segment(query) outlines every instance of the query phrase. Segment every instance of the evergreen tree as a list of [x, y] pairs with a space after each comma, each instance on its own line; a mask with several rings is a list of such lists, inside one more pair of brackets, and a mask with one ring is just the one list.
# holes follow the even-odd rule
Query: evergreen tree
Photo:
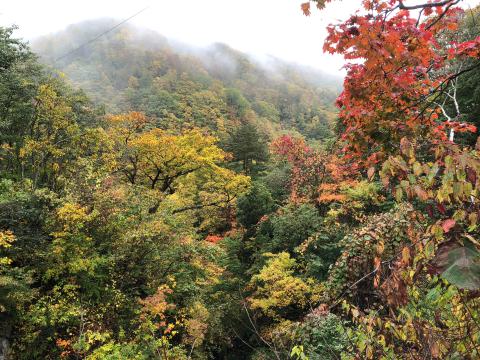
[[266, 140], [264, 135], [261, 134], [256, 126], [249, 122], [247, 122], [242, 124], [232, 132], [227, 143], [227, 150], [233, 154], [234, 160], [242, 162], [243, 170], [246, 174], [250, 173], [253, 165], [253, 161], [260, 162], [268, 160], [268, 149]]

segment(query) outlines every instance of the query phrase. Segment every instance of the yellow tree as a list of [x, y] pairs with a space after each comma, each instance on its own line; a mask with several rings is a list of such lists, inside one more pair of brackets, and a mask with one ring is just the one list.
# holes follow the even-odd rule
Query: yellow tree
[[79, 127], [75, 121], [72, 109], [65, 98], [58, 94], [53, 83], [51, 84], [45, 84], [40, 86], [35, 101], [35, 115], [30, 129], [30, 133], [25, 140], [24, 145], [20, 151], [20, 156], [23, 161], [23, 168], [29, 172], [32, 177], [34, 188], [41, 181], [54, 186], [55, 181], [60, 169], [69, 158], [69, 154], [72, 150], [71, 144], [74, 138], [79, 135]]
[[135, 150], [131, 145], [131, 140], [135, 139], [144, 129], [148, 123], [148, 120], [144, 114], [139, 112], [131, 112], [124, 114], [107, 116], [106, 120], [108, 129], [108, 134], [115, 144], [115, 150], [118, 160], [117, 164], [119, 167], [117, 170], [123, 173], [127, 178], [130, 183], [135, 184], [137, 179], [138, 167], [138, 156]]
[[156, 189], [170, 194], [175, 192], [175, 183], [178, 179], [196, 171], [207, 168], [214, 168], [216, 163], [225, 159], [225, 153], [215, 145], [216, 140], [214, 137], [203, 134], [197, 130], [189, 130], [180, 135], [174, 135], [159, 129], [153, 129], [145, 132], [132, 141], [132, 146], [138, 156], [138, 172], [141, 177], [141, 181], [147, 184], [152, 189]]
[[109, 133], [113, 138], [117, 148], [118, 172], [124, 175], [128, 183], [150, 189], [156, 194], [157, 202], [150, 210], [151, 213], [156, 212], [162, 200], [169, 196], [180, 207], [172, 211], [176, 213], [204, 208], [229, 204], [235, 200], [237, 196], [248, 188], [249, 178], [235, 173], [219, 165], [230, 156], [216, 145], [217, 139], [198, 129], [188, 130], [178, 134], [156, 128], [150, 128], [148, 120], [140, 112], [107, 117], [110, 126]]

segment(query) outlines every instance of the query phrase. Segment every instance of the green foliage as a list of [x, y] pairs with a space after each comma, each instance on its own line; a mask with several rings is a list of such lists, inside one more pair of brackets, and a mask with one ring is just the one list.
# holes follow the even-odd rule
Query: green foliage
[[252, 251], [253, 264], [249, 271], [255, 274], [264, 264], [264, 259], [260, 254], [266, 252], [287, 252], [297, 260], [306, 276], [323, 280], [327, 275], [330, 265], [335, 262], [340, 252], [339, 240], [342, 236], [342, 229], [330, 225], [318, 214], [318, 210], [312, 205], [308, 204], [288, 205], [269, 215], [257, 225], [255, 235], [246, 242], [246, 249]]
[[[441, 140], [445, 128], [437, 125], [427, 138], [425, 129], [439, 121], [435, 108], [417, 129], [412, 114], [421, 108], [400, 112], [388, 96], [389, 84], [384, 82], [381, 96], [365, 96], [378, 88], [348, 88], [339, 102], [342, 117], [355, 116], [355, 123], [337, 124], [338, 139], [332, 134], [336, 116], [331, 104], [336, 91], [334, 82], [311, 70], [274, 60], [266, 67], [221, 43], [204, 50], [176, 49], [156, 34], [138, 32], [124, 25], [55, 64], [87, 92], [73, 90], [61, 74], [48, 73], [24, 43], [12, 38], [12, 29], [0, 28], [0, 323], [0, 340], [8, 339], [12, 359], [289, 359], [444, 359], [478, 358], [479, 328], [480, 246], [478, 242], [480, 159], [471, 137], [458, 135], [463, 146]], [[70, 27], [65, 33], [37, 41], [37, 46], [48, 61], [88, 40], [109, 22], [99, 21]], [[458, 119], [477, 114], [477, 101], [476, 70], [455, 80], [459, 104], [467, 110]], [[476, 21], [458, 13], [461, 27], [438, 34], [440, 46], [452, 36], [468, 37]], [[418, 29], [398, 37], [390, 39], [404, 49], [405, 61], [419, 52], [414, 43]], [[359, 69], [379, 70], [368, 61], [349, 70], [349, 81], [364, 81]], [[354, 35], [359, 17], [354, 17], [340, 38], [353, 42], [364, 34]], [[87, 93], [114, 113], [106, 115], [88, 99]], [[390, 94], [408, 104], [409, 88], [403, 85], [401, 93]], [[415, 82], [407, 70], [396, 78]], [[424, 76], [418, 63], [410, 73]], [[458, 66], [457, 59], [447, 59], [449, 66]], [[346, 145], [353, 153], [335, 151]], [[398, 123], [397, 115], [414, 123]], [[474, 57], [463, 64], [477, 66]], [[336, 42], [333, 27], [329, 45]], [[404, 137], [399, 144], [393, 142], [401, 133]], [[384, 62], [398, 61], [393, 55]]]
[[124, 359], [141, 360], [145, 360], [149, 358], [149, 354], [147, 354], [142, 350], [143, 346], [136, 344], [123, 344], [110, 343], [103, 345], [97, 349], [90, 355], [86, 359], [93, 360], [99, 360], [103, 359], [110, 360]]
[[[410, 286], [408, 290], [409, 301], [406, 305], [399, 308], [392, 314], [384, 314], [380, 311], [372, 310], [361, 316], [359, 310], [344, 302], [344, 308], [352, 314], [355, 326], [347, 330], [350, 345], [343, 355], [348, 359], [352, 359], [361, 354], [364, 358], [371, 359], [377, 358], [394, 359], [401, 350], [407, 348], [412, 344], [416, 344], [415, 348], [410, 350], [413, 357], [428, 356], [435, 358], [457, 359], [471, 356], [476, 357], [478, 352], [477, 345], [480, 334], [478, 330], [467, 324], [471, 321], [475, 322], [478, 318], [478, 299], [468, 299], [454, 286], [449, 286], [435, 278], [426, 280], [422, 287]], [[429, 330], [426, 334], [420, 328], [416, 328], [411, 324], [421, 324]], [[457, 339], [452, 343], [451, 338]]]
[[248, 193], [237, 200], [237, 219], [245, 227], [249, 228], [257, 224], [260, 219], [274, 210], [275, 205], [269, 190], [260, 182], [255, 182]]
[[232, 88], [228, 88], [225, 92], [226, 103], [229, 108], [231, 108], [232, 114], [236, 118], [240, 119], [244, 118], [246, 114], [250, 107], [249, 103], [242, 94], [239, 89]]
[[462, 245], [460, 242], [449, 242], [441, 244], [432, 263], [432, 267], [434, 267], [436, 272], [440, 273], [442, 277], [461, 289], [477, 290], [480, 289], [480, 253], [476, 248], [472, 242], [466, 240]]
[[263, 162], [267, 160], [268, 156], [267, 143], [265, 138], [259, 132], [256, 126], [251, 123], [243, 123], [233, 131], [225, 146], [227, 150], [233, 154], [234, 160], [243, 162], [243, 169], [246, 174], [250, 173], [253, 165], [253, 161], [259, 162]]
[[342, 252], [329, 274], [326, 285], [329, 289], [328, 294], [334, 299], [339, 296], [351, 296], [360, 302], [364, 301], [358, 293], [374, 287], [374, 281], [373, 277], [362, 278], [362, 274], [374, 273], [378, 264], [375, 264], [375, 258], [388, 260], [397, 253], [401, 247], [409, 243], [407, 229], [411, 226], [420, 231], [423, 227], [421, 222], [416, 219], [412, 207], [406, 204], [402, 204], [388, 212], [370, 216], [364, 225], [348, 233], [340, 242]]
[[[161, 352], [169, 358], [187, 358], [187, 352], [204, 356], [214, 334], [224, 334], [224, 343], [229, 342], [222, 323], [211, 317], [203, 299], [214, 299], [213, 290], [224, 270], [217, 262], [224, 252], [221, 248], [198, 240], [198, 231], [206, 228], [197, 219], [209, 219], [208, 228], [231, 226], [236, 197], [248, 188], [249, 179], [221, 166], [227, 154], [214, 145], [216, 138], [196, 130], [186, 130], [180, 135], [175, 129], [159, 130], [153, 123], [133, 140], [130, 149], [120, 136], [131, 136], [142, 117], [113, 117], [119, 127], [111, 126], [112, 117], [102, 118], [81, 92], [75, 92], [60, 78], [48, 77], [22, 43], [9, 39], [11, 31], [5, 30], [4, 45], [0, 49], [6, 63], [2, 71], [13, 73], [9, 80], [14, 85], [28, 84], [31, 88], [18, 99], [12, 96], [1, 120], [9, 132], [2, 132], [0, 162], [2, 172], [0, 182], [0, 317], [3, 326], [0, 336], [12, 343], [9, 350], [14, 358], [151, 358]], [[158, 211], [152, 211], [152, 195], [157, 188], [150, 189], [144, 185], [155, 180], [148, 178], [155, 170], [149, 160], [161, 167], [160, 179], [163, 192], [154, 196], [163, 203]], [[169, 307], [163, 318], [157, 311], [162, 302], [157, 290], [167, 283], [176, 290], [168, 297]], [[137, 166], [139, 179], [129, 183], [121, 176]], [[25, 122], [17, 128], [7, 126], [18, 118]], [[13, 106], [26, 105], [24, 113], [16, 113]], [[22, 73], [29, 65], [39, 73]], [[198, 101], [208, 101], [206, 92]], [[154, 307], [145, 313], [146, 303]], [[184, 90], [191, 86], [185, 78]], [[139, 85], [132, 78], [130, 87]], [[138, 163], [129, 162], [137, 155]]]
[[301, 346], [294, 346], [291, 351], [290, 356], [295, 359], [306, 360], [310, 359], [304, 354], [304, 350], [303, 345], [299, 345]]
[[35, 56], [30, 50], [25, 43], [17, 39], [12, 38], [12, 33], [15, 28], [6, 28], [0, 27], [0, 159], [3, 159], [2, 164], [2, 170], [16, 173], [19, 169], [14, 167], [18, 164], [18, 157], [19, 149], [23, 143], [23, 137], [26, 135], [29, 128], [31, 116], [34, 106], [32, 100], [36, 93], [38, 84], [42, 77], [40, 67], [36, 62]]
[[141, 111], [153, 118], [159, 128], [188, 128], [192, 126], [206, 128], [226, 134], [225, 130], [235, 129], [241, 121], [258, 119], [268, 133], [277, 132], [279, 127], [301, 130], [305, 135], [320, 138], [330, 135], [328, 128], [332, 126], [335, 112], [332, 103], [338, 91], [340, 80], [317, 71], [275, 60], [272, 67], [263, 67], [251, 58], [222, 44], [216, 44], [204, 50], [184, 48], [178, 49], [161, 36], [146, 30], [138, 31], [127, 24], [111, 32], [89, 46], [86, 52], [78, 51], [57, 62], [53, 60], [113, 25], [113, 20], [101, 20], [72, 25], [63, 32], [36, 40], [33, 46], [45, 62], [53, 65], [66, 74], [72, 82], [86, 91], [97, 103], [106, 104], [108, 110], [114, 112]]
[[290, 194], [290, 182], [291, 170], [287, 163], [281, 163], [279, 164], [272, 165], [267, 169], [267, 173], [262, 177], [262, 180], [268, 188], [273, 198], [277, 204], [284, 204], [287, 200]]
[[302, 344], [304, 353], [310, 360], [329, 360], [338, 359], [343, 351], [347, 348], [348, 340], [345, 332], [346, 328], [343, 320], [334, 314], [316, 314], [312, 313], [307, 316], [304, 322], [301, 323], [296, 330], [298, 343]]
[[259, 117], [268, 119], [271, 121], [275, 122], [279, 122], [280, 114], [279, 112], [274, 105], [268, 102], [263, 100], [260, 100], [255, 102], [252, 106], [255, 112], [257, 113]]
[[304, 204], [299, 206], [290, 206], [285, 208], [276, 216], [272, 217], [273, 237], [270, 245], [275, 249], [288, 249], [292, 250], [317, 232], [320, 228], [322, 224], [322, 219], [319, 215], [317, 209], [313, 206], [308, 204]]
[[295, 249], [296, 256], [300, 258], [305, 270], [305, 274], [319, 280], [326, 280], [332, 266], [340, 256], [342, 252], [341, 240], [345, 234], [345, 229], [339, 226], [333, 226], [324, 221], [323, 221], [321, 229], [307, 239]]

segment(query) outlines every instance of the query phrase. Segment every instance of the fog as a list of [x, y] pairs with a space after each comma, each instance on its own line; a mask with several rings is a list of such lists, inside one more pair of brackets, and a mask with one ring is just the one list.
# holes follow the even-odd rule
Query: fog
[[[197, 46], [205, 46], [218, 42], [223, 42], [236, 49], [253, 54], [259, 58], [272, 56], [321, 69], [332, 74], [339, 74], [343, 63], [343, 58], [322, 53], [322, 45], [326, 35], [326, 26], [331, 23], [336, 23], [347, 18], [361, 3], [357, 0], [334, 1], [323, 11], [313, 11], [311, 17], [305, 17], [300, 10], [300, 4], [306, 0], [185, 0], [181, 1], [149, 0], [126, 1], [122, 0], [88, 0], [76, 1], [54, 0], [3, 0], [0, 5], [0, 24], [4, 26], [14, 24], [19, 25], [16, 35], [30, 40], [37, 37], [61, 30], [70, 24], [86, 20], [104, 17], [126, 19], [147, 7], [146, 9], [129, 21], [129, 23], [152, 29], [171, 39]], [[463, 6], [474, 6], [479, 0], [463, 1]]]
[[121, 20], [129, 17], [148, 6], [148, 8], [129, 21], [130, 23], [155, 30], [168, 38], [197, 46], [206, 46], [216, 42], [223, 42], [236, 49], [263, 57], [272, 56], [322, 69], [331, 73], [337, 73], [343, 64], [341, 58], [323, 54], [322, 44], [326, 34], [325, 28], [329, 23], [338, 21], [351, 13], [359, 1], [347, 0], [331, 5], [323, 12], [314, 11], [311, 17], [305, 17], [300, 8], [301, 0], [202, 0], [168, 1], [160, 0], [152, 1], [140, 0], [136, 1], [112, 0], [95, 1], [91, 0], [76, 1], [52, 0], [39, 1], [33, 0], [17, 0], [13, 1], [2, 1], [0, 5], [0, 24], [5, 25], [18, 24], [17, 35], [30, 40], [43, 35], [61, 30], [70, 24], [90, 19], [104, 17], [115, 18]]

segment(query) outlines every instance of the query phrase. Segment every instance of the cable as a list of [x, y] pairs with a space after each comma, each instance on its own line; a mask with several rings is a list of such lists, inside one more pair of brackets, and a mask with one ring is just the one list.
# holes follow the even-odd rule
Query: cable
[[103, 32], [94, 38], [86, 42], [74, 49], [59, 57], [54, 60], [54, 62], [61, 60], [66, 57], [88, 45], [94, 42], [103, 36], [117, 28], [123, 24], [127, 22], [138, 15], [143, 12], [151, 6], [148, 6], [129, 17], [125, 19], [111, 28]]

